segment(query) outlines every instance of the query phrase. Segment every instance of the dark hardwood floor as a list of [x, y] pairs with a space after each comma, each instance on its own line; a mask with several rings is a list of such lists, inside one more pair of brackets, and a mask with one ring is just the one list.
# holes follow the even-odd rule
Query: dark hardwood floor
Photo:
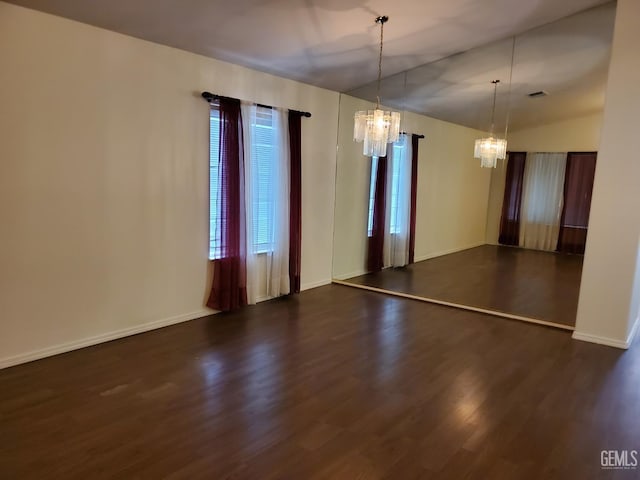
[[640, 470], [601, 470], [601, 449], [640, 449], [640, 352], [636, 343], [628, 352], [573, 340], [567, 332], [335, 285], [250, 307], [236, 313], [212, 316], [0, 371], [0, 479], [198, 479], [519, 479], [639, 479]]
[[575, 326], [583, 257], [579, 255], [571, 255], [492, 245], [486, 245], [415, 263], [404, 268], [390, 269], [349, 279], [346, 282], [424, 297], [542, 320], [571, 326]]

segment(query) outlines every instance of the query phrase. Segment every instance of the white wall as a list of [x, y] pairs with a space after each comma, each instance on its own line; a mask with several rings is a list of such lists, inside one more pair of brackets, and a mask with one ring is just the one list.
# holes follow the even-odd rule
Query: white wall
[[[402, 129], [411, 133], [425, 134], [426, 139], [420, 140], [419, 156], [415, 257], [417, 261], [451, 252], [484, 244], [490, 171], [480, 168], [479, 160], [473, 160], [473, 143], [483, 132], [412, 113], [404, 113], [401, 124]], [[353, 142], [353, 116], [355, 111], [371, 108], [371, 103], [342, 94], [340, 104], [338, 168], [336, 183], [336, 212], [334, 246], [334, 277], [342, 279], [365, 273], [367, 243], [367, 219], [370, 179], [370, 159], [362, 155], [362, 144]]]
[[486, 235], [487, 202], [490, 184], [490, 169], [480, 168], [480, 160], [473, 158], [475, 139], [486, 136], [486, 132], [480, 131], [409, 112], [404, 115], [404, 127], [407, 132], [424, 134], [426, 139], [420, 140], [418, 182], [415, 257], [417, 261], [484, 244]]
[[[592, 115], [577, 117], [559, 122], [521, 130], [511, 133], [508, 138], [508, 147], [509, 151], [540, 152], [598, 151], [602, 123], [602, 113], [592, 114]], [[487, 220], [487, 244], [497, 244], [505, 184], [506, 172], [506, 162], [499, 161], [497, 167], [492, 171]]]
[[606, 96], [603, 127], [595, 178], [578, 309], [575, 338], [624, 347], [629, 345], [634, 327], [637, 323], [640, 283], [638, 244], [640, 233], [640, 190], [637, 183], [640, 178], [640, 160], [637, 147], [640, 100], [637, 89], [640, 84], [640, 57], [637, 52], [640, 36], [637, 21], [640, 16], [640, 3], [636, 0], [618, 0], [611, 61]]
[[207, 257], [208, 229], [208, 106], [198, 95], [203, 90], [268, 104], [310, 111], [314, 117], [303, 120], [303, 219], [302, 282], [304, 288], [328, 282], [331, 277], [336, 132], [339, 94], [332, 92], [0, 2], [0, 223], [3, 227], [0, 239], [0, 367], [78, 346], [209, 313], [203, 306], [207, 296], [210, 272]]

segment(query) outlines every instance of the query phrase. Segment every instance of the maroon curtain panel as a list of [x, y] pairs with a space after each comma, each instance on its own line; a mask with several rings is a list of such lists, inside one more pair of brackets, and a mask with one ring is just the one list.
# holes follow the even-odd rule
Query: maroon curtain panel
[[294, 111], [290, 110], [288, 118], [289, 124], [290, 152], [290, 239], [289, 265], [290, 293], [299, 293], [301, 280], [301, 247], [302, 231], [301, 190], [302, 175], [301, 170], [301, 122], [302, 112]]
[[221, 97], [219, 104], [220, 121], [219, 176], [220, 194], [217, 204], [218, 214], [216, 228], [220, 234], [221, 244], [221, 258], [213, 260], [213, 282], [207, 306], [220, 311], [231, 311], [247, 304], [246, 278], [246, 245], [243, 140], [240, 100]]
[[415, 245], [416, 212], [417, 200], [417, 187], [418, 165], [418, 152], [420, 135], [414, 134], [412, 136], [412, 147], [411, 170], [411, 181], [410, 204], [410, 214], [409, 237], [409, 247], [408, 260], [409, 264], [414, 263]]
[[516, 246], [519, 245], [520, 217], [520, 213], [524, 181], [524, 176], [526, 157], [526, 152], [509, 152], [508, 156], [505, 187], [503, 202], [499, 236], [499, 244]]
[[565, 253], [584, 254], [590, 210], [596, 164], [597, 152], [570, 152], [567, 156], [564, 190], [564, 201], [557, 250]]
[[384, 263], [384, 229], [385, 225], [386, 193], [387, 157], [378, 157], [375, 187], [373, 215], [372, 230], [372, 234], [368, 241], [367, 270], [370, 272], [376, 272], [382, 270]]

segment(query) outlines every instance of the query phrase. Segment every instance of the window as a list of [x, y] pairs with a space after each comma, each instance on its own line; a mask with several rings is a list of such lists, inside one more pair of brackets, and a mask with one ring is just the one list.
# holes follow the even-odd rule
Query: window
[[404, 151], [404, 147], [403, 143], [398, 142], [393, 144], [393, 153], [392, 151], [393, 158], [400, 161], [392, 161], [391, 184], [392, 185], [391, 192], [390, 217], [390, 234], [398, 234], [400, 231], [400, 226], [398, 223], [398, 208], [400, 177]]
[[210, 110], [210, 171], [209, 176], [210, 202], [209, 217], [210, 215], [209, 242], [209, 259], [214, 259], [221, 258], [221, 250], [220, 245], [221, 241], [220, 232], [216, 228], [220, 202], [219, 163], [220, 135], [220, 116], [219, 111], [214, 105]]
[[[264, 253], [273, 251], [276, 168], [278, 130], [276, 126], [274, 111], [269, 108], [256, 106], [251, 108], [250, 131], [248, 136], [250, 144], [243, 146], [248, 153], [245, 157], [245, 162], [251, 162], [247, 169], [251, 174], [252, 204], [251, 208], [253, 220], [252, 237], [253, 253]], [[213, 106], [210, 111], [210, 206], [209, 259], [216, 259], [221, 257], [220, 245], [221, 241], [220, 232], [216, 230], [218, 212], [220, 211], [219, 155], [220, 145], [220, 119], [219, 110]]]
[[375, 197], [376, 181], [377, 173], [378, 157], [373, 156], [371, 160], [370, 188], [369, 198], [368, 215], [368, 236], [371, 237], [373, 233], [373, 221], [374, 207]]
[[[391, 178], [391, 198], [389, 214], [390, 214], [390, 233], [395, 234], [399, 233], [399, 226], [397, 222], [398, 217], [397, 213], [398, 207], [398, 191], [401, 169], [401, 161], [390, 162], [392, 167]], [[368, 219], [368, 236], [372, 237], [374, 207], [378, 159], [377, 157], [372, 157], [371, 168]], [[393, 158], [402, 159], [404, 152], [404, 143], [398, 142], [393, 144], [392, 149]]]
[[273, 250], [274, 227], [275, 189], [276, 177], [277, 131], [274, 122], [273, 110], [265, 107], [256, 107], [251, 120], [251, 143], [248, 147], [252, 149], [250, 157], [252, 176], [251, 180], [252, 184], [253, 241], [254, 253], [265, 253]]

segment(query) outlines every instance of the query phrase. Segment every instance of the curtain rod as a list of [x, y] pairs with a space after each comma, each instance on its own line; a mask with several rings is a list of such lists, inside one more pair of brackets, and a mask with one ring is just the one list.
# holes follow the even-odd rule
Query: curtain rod
[[[211, 103], [216, 100], [223, 99], [229, 99], [236, 100], [236, 99], [215, 94], [206, 91], [201, 93], [201, 95], [207, 102]], [[290, 109], [290, 111], [296, 112], [300, 114], [305, 117], [309, 118], [312, 116], [311, 113], [302, 111], [294, 110]], [[274, 108], [274, 107], [257, 103], [255, 105], [265, 108]]]
[[[412, 135], [416, 135], [418, 138], [419, 139], [424, 139], [425, 137], [424, 135], [420, 134], [410, 134]], [[410, 135], [408, 132], [401, 131], [400, 134], [409, 135]]]

